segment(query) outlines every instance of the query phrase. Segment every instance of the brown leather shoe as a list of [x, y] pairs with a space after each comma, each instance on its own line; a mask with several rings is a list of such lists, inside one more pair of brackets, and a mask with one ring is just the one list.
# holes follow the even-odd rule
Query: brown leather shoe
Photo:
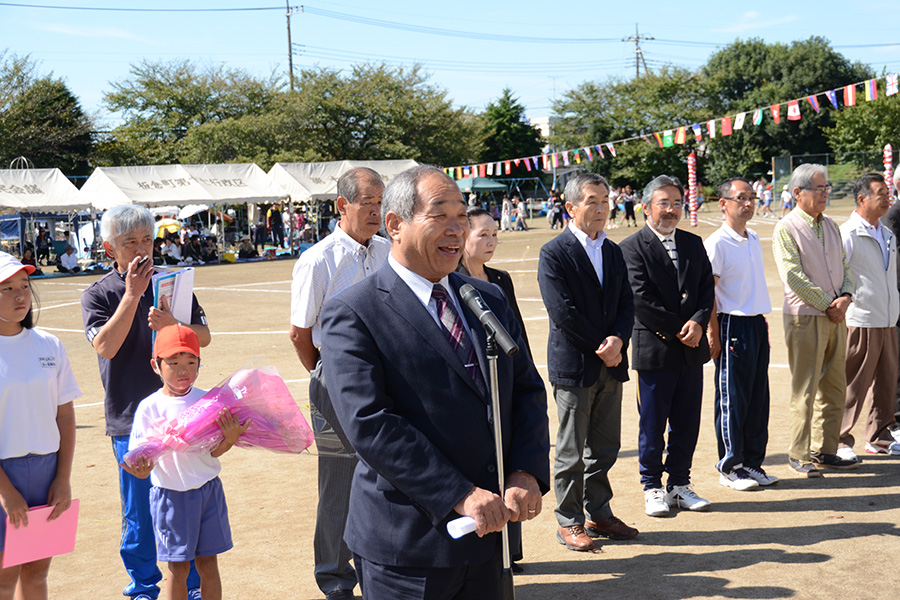
[[585, 525], [585, 531], [588, 536], [592, 538], [603, 537], [614, 540], [627, 540], [635, 538], [638, 534], [638, 530], [627, 525], [615, 516], [611, 516], [607, 518], [597, 522], [586, 520]]
[[565, 545], [568, 549], [576, 551], [590, 551], [596, 548], [591, 538], [587, 536], [584, 526], [577, 524], [576, 525], [565, 527], [559, 526], [557, 534], [557, 539], [560, 543]]

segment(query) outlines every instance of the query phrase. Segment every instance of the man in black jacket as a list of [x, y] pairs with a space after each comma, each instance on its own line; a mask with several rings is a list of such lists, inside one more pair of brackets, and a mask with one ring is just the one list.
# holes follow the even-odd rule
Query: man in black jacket
[[571, 218], [568, 228], [541, 248], [538, 276], [542, 297], [550, 319], [548, 347], [548, 367], [558, 411], [559, 425], [556, 447], [554, 484], [557, 500], [556, 515], [559, 526], [557, 539], [571, 550], [588, 551], [595, 547], [591, 538], [632, 539], [639, 532], [613, 515], [609, 503], [613, 495], [607, 473], [616, 461], [620, 445], [622, 382], [628, 381], [626, 352], [633, 323], [634, 308], [622, 252], [603, 232], [609, 213], [609, 187], [604, 177], [586, 172], [570, 180], [565, 189], [566, 209]]
[[[690, 470], [699, 432], [703, 380], [702, 365], [710, 359], [710, 350], [705, 333], [714, 305], [714, 280], [709, 260], [700, 237], [676, 228], [684, 209], [684, 188], [676, 177], [661, 175], [646, 185], [642, 201], [647, 223], [640, 231], [626, 239], [621, 244], [634, 297], [633, 368], [638, 372], [639, 432], [639, 468], [645, 492], [645, 512], [651, 516], [667, 516], [672, 505], [699, 511], [709, 509], [709, 503], [694, 492], [690, 484]], [[662, 487], [662, 474], [668, 473], [667, 488]], [[663, 439], [668, 430], [668, 441]], [[663, 464], [664, 449], [667, 456]]]

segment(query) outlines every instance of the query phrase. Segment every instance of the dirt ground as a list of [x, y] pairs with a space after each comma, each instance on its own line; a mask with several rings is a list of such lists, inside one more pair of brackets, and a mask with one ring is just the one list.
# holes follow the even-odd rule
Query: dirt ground
[[[692, 474], [698, 492], [713, 503], [710, 513], [677, 512], [665, 519], [646, 517], [637, 466], [637, 417], [634, 382], [625, 385], [620, 459], [610, 473], [615, 493], [613, 511], [642, 532], [634, 541], [605, 543], [601, 554], [574, 553], [556, 543], [553, 494], [546, 495], [543, 514], [524, 526], [525, 573], [516, 576], [516, 593], [521, 600], [559, 598], [634, 598], [647, 599], [744, 598], [861, 599], [894, 592], [897, 583], [898, 527], [900, 520], [900, 458], [868, 456], [859, 470], [811, 480], [796, 476], [787, 467], [789, 379], [781, 313], [782, 289], [772, 260], [770, 240], [775, 220], [756, 218], [751, 225], [762, 237], [773, 310], [769, 321], [772, 341], [770, 443], [766, 469], [782, 479], [774, 487], [739, 493], [718, 485], [713, 415], [712, 364], [706, 367], [703, 421]], [[314, 583], [312, 538], [316, 504], [316, 457], [279, 455], [262, 450], [234, 449], [221, 459], [235, 548], [219, 558], [226, 597], [248, 599], [285, 597], [311, 600], [322, 597]], [[50, 598], [96, 599], [118, 597], [128, 580], [118, 555], [120, 515], [115, 466], [109, 439], [104, 435], [103, 396], [95, 354], [82, 333], [79, 297], [96, 276], [80, 276], [36, 282], [44, 308], [38, 324], [59, 336], [66, 347], [83, 396], [77, 400], [78, 437], [72, 484], [74, 496], [81, 499], [81, 516], [75, 553], [55, 559], [50, 574]], [[307, 374], [298, 361], [288, 339], [291, 260], [198, 268], [195, 293], [208, 314], [213, 340], [203, 353], [199, 386], [209, 388], [252, 359], [276, 366], [304, 411], [308, 411]], [[503, 233], [494, 266], [511, 271], [539, 369], [545, 376], [547, 323], [536, 280], [538, 249], [555, 234], [542, 219], [535, 219], [532, 231]], [[718, 211], [701, 212], [699, 227], [682, 226], [706, 238], [719, 224]], [[845, 199], [828, 210], [840, 224], [853, 207]], [[635, 231], [622, 227], [608, 231], [616, 242]], [[549, 400], [552, 443], [556, 428], [555, 405]]]

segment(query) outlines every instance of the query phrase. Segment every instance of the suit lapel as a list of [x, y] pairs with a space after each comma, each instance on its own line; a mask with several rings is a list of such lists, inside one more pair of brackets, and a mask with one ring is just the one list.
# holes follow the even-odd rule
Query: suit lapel
[[649, 225], [646, 225], [642, 233], [645, 242], [648, 248], [648, 251], [651, 257], [662, 266], [662, 271], [674, 281], [678, 281], [678, 275], [670, 257], [655, 233], [651, 230]]
[[[390, 266], [386, 264], [378, 273], [378, 287], [382, 294], [382, 301], [408, 323], [412, 329], [436, 351], [454, 371], [464, 379], [477, 393], [478, 389], [475, 383], [466, 371], [461, 360], [450, 344], [444, 332], [438, 325], [421, 302]], [[483, 341], [473, 340], [476, 345], [475, 349], [481, 366], [484, 354]], [[477, 322], [470, 311], [465, 316], [467, 323]], [[452, 293], [456, 293], [458, 298], [459, 277], [456, 276], [457, 282]], [[476, 334], [476, 328], [470, 326], [472, 333]], [[451, 274], [451, 281], [455, 277]]]
[[686, 247], [686, 243], [680, 231], [676, 230], [674, 237], [678, 254], [678, 269], [677, 278], [679, 290], [683, 289], [690, 262], [690, 258], [687, 252], [684, 251]]
[[[595, 269], [588, 256], [586, 250], [574, 234], [566, 228], [562, 234], [567, 237], [564, 238], [568, 245], [567, 251], [573, 259], [578, 273], [590, 273], [591, 280], [598, 288], [602, 288], [602, 286]], [[606, 257], [604, 249], [603, 259], [605, 264]]]

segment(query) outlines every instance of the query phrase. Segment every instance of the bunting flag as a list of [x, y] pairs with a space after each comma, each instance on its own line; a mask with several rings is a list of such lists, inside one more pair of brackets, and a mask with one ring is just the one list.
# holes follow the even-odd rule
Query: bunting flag
[[494, 163], [488, 163], [487, 168], [487, 175], [489, 176], [493, 176], [494, 172]]
[[680, 126], [677, 130], [675, 134], [675, 138], [674, 140], [676, 144], [680, 144], [682, 145], [686, 143], [686, 130], [685, 126]]
[[775, 123], [780, 123], [780, 104], [774, 104], [770, 106], [771, 115]]
[[856, 105], [856, 84], [852, 84], [844, 87], [844, 102], [845, 106], [852, 106]]
[[562, 153], [564, 166], [569, 166], [570, 164], [569, 155], [568, 151], [563, 151]]
[[753, 124], [757, 126], [761, 124], [763, 120], [763, 109], [755, 109], [753, 115]]
[[510, 175], [511, 171], [511, 161], [507, 160], [504, 164], [505, 168], [505, 173], [506, 175]]
[[886, 95], [889, 96], [894, 95], [898, 93], [898, 74], [896, 73], [886, 75]]
[[716, 137], [716, 121], [715, 119], [707, 121], [707, 127], [708, 135], [711, 139]]
[[616, 157], [616, 151], [612, 143], [608, 142], [606, 145], [612, 157]]
[[734, 129], [739, 130], [743, 128], [744, 122], [747, 114], [743, 112], [738, 114], [735, 118]]
[[836, 90], [829, 90], [825, 92], [825, 93], [831, 103], [836, 110], [838, 107], [838, 103], [837, 99]]
[[486, 176], [486, 164], [479, 164], [478, 167], [479, 176], [483, 178], [484, 177]]
[[877, 80], [873, 78], [869, 80], [865, 83], [865, 95], [866, 101], [872, 101], [877, 99]]
[[728, 116], [722, 118], [721, 122], [722, 126], [722, 136], [728, 136], [732, 134], [732, 127], [731, 118]]
[[521, 159], [518, 158], [513, 160], [513, 164], [517, 167], [519, 166], [522, 159]]
[[674, 130], [667, 130], [663, 132], [663, 136], [662, 140], [663, 142], [663, 147], [670, 147], [674, 146]]
[[584, 147], [583, 150], [587, 156], [589, 161], [592, 162], [593, 160], [593, 156], [590, 147]]
[[535, 170], [539, 170], [540, 169], [539, 165], [539, 161], [538, 156], [534, 156], [533, 159], [534, 166]]
[[543, 169], [545, 170], [549, 170], [550, 166], [550, 162], [549, 155], [545, 154], [543, 156], [542, 154]]
[[463, 174], [464, 178], [468, 178], [470, 174], [470, 167], [464, 167], [463, 170]]
[[656, 144], [658, 148], [662, 148], [663, 146], [663, 140], [660, 133], [658, 132], [654, 132], [653, 135], [656, 141]]
[[652, 143], [650, 139], [647, 135], [646, 135], [641, 135], [642, 138], [649, 146], [654, 147], [653, 141]]
[[702, 141], [701, 125], [700, 127], [700, 125], [696, 123], [692, 125], [692, 129], [695, 136], [696, 141], [698, 142]]
[[812, 107], [815, 112], [818, 113], [820, 112], [820, 108], [818, 100], [816, 95], [808, 95], [807, 99], [809, 103]]
[[788, 108], [787, 119], [794, 121], [801, 120], [802, 116], [800, 111], [799, 104], [797, 100], [792, 100], [788, 102]]
[[558, 153], [552, 153], [551, 158], [553, 168], [558, 168], [559, 166], [559, 158]]
[[576, 149], [576, 150], [573, 151], [574, 155], [575, 162], [578, 164], [582, 164], [581, 163], [580, 151]]
[[605, 158], [605, 155], [603, 150], [602, 145], [598, 144], [594, 146], [597, 150], [600, 158]]
[[524, 160], [524, 164], [527, 172], [531, 172], [532, 168], [531, 167], [531, 158], [525, 158]]

